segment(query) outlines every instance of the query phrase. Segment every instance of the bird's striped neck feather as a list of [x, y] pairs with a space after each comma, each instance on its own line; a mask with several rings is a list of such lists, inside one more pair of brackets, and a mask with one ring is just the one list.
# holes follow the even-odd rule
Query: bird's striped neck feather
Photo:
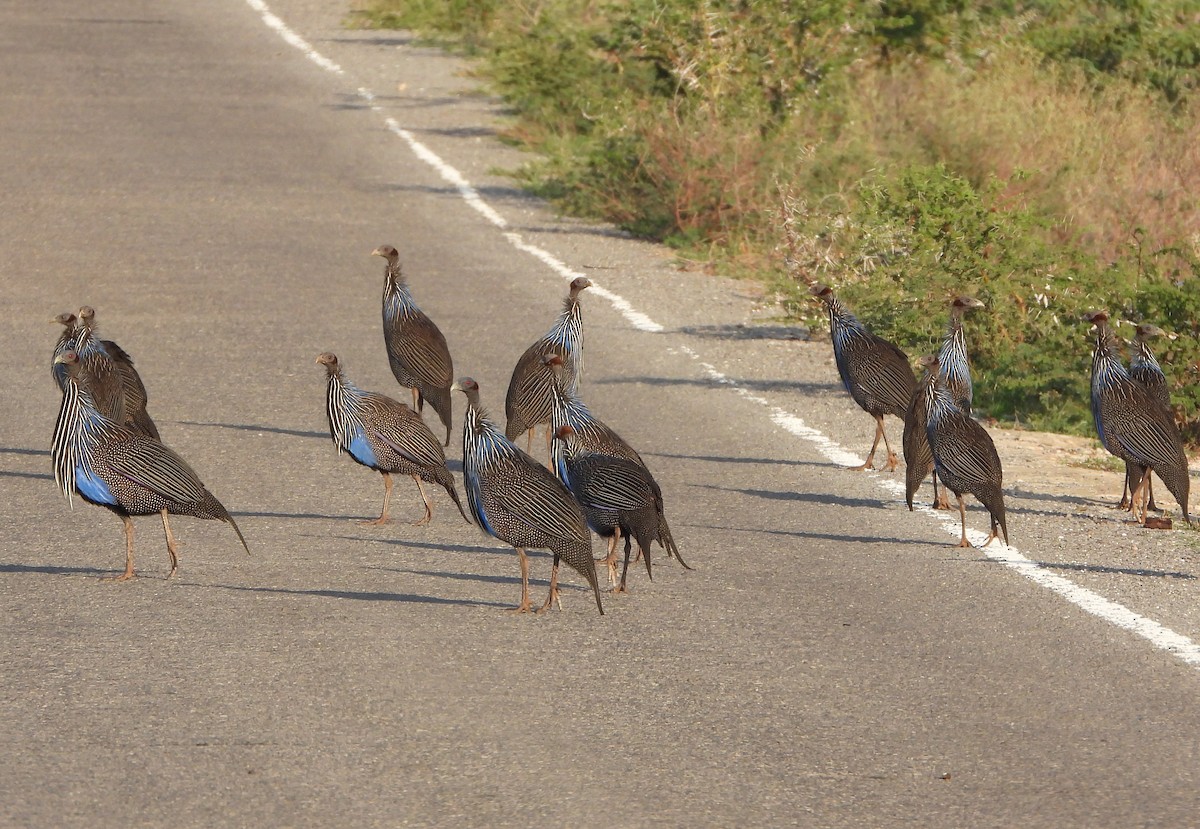
[[389, 319], [401, 319], [411, 317], [420, 311], [411, 294], [409, 287], [398, 266], [388, 268], [384, 293], [384, 315]]
[[[119, 426], [99, 412], [89, 392], [73, 377], [68, 377], [64, 386], [62, 400], [52, 439], [51, 454], [56, 482], [70, 501], [74, 493], [80, 490], [80, 480], [84, 478], [84, 486], [94, 490], [96, 478], [94, 470], [95, 451], [101, 442], [112, 438], [118, 432]], [[109, 503], [112, 494], [107, 496], [93, 499]]]

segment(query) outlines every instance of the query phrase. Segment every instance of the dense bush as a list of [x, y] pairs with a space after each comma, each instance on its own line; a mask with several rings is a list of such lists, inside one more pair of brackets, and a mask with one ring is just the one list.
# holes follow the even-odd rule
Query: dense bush
[[[1176, 337], [1155, 342], [1154, 349], [1169, 376], [1176, 417], [1192, 443], [1200, 442], [1200, 278], [1179, 279], [1175, 251], [1146, 252], [1108, 265], [1046, 241], [1042, 219], [1020, 203], [1005, 205], [1000, 197], [1015, 184], [994, 179], [979, 190], [941, 165], [911, 167], [863, 180], [851, 201], [855, 210], [830, 222], [826, 211], [810, 212], [802, 201], [789, 201], [787, 212], [793, 244], [787, 251], [793, 275], [800, 282], [815, 280], [837, 284], [845, 301], [880, 334], [896, 341], [914, 357], [937, 349], [944, 329], [949, 299], [966, 292], [986, 302], [987, 309], [972, 312], [967, 324], [970, 351], [976, 376], [976, 407], [983, 413], [1037, 428], [1089, 434], [1090, 327], [1079, 319], [1085, 311], [1108, 307], [1122, 336], [1131, 337], [1133, 324], [1152, 320]], [[789, 310], [819, 329], [824, 323], [821, 311], [798, 296]]]

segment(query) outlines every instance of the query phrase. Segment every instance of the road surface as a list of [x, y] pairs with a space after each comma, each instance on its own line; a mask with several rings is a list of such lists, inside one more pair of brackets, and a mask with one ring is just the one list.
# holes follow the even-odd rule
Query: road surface
[[[754, 327], [751, 288], [671, 266], [670, 255], [605, 228], [559, 219], [495, 172], [520, 160], [494, 136], [506, 114], [463, 76], [459, 63], [398, 33], [344, 31], [338, 5], [303, 0], [48, 2], [0, 5], [0, 277], [2, 285], [0, 625], [0, 826], [727, 826], [1114, 827], [1195, 825], [1200, 737], [1196, 544], [1188, 533], [1141, 535], [1084, 502], [1011, 485], [1009, 530], [1040, 582], [1001, 550], [955, 550], [958, 523], [904, 510], [887, 476], [846, 472], [837, 459], [865, 450], [873, 426], [838, 389], [826, 342], [805, 342], [784, 326]], [[629, 595], [607, 596], [603, 619], [577, 576], [568, 573], [562, 609], [537, 617], [503, 613], [520, 597], [515, 554], [463, 521], [440, 491], [430, 526], [409, 527], [422, 508], [410, 481], [398, 479], [391, 527], [360, 526], [380, 508], [381, 479], [335, 453], [324, 424], [320, 351], [335, 351], [356, 384], [407, 399], [389, 373], [379, 329], [383, 263], [369, 252], [384, 242], [398, 246], [417, 300], [448, 336], [458, 374], [475, 376], [496, 416], [514, 360], [554, 320], [571, 273], [586, 273], [604, 290], [585, 293], [585, 400], [644, 455], [663, 487], [673, 531], [693, 573], [657, 554], [654, 583], [632, 568]], [[185, 456], [240, 523], [254, 555], [247, 557], [225, 524], [177, 518], [182, 568], [169, 583], [158, 519], [136, 519], [140, 579], [125, 585], [99, 582], [124, 563], [120, 522], [77, 498], [73, 510], [53, 485], [47, 448], [60, 397], [48, 375], [54, 313], [93, 304], [103, 333], [135, 356], [165, 441]], [[535, 599], [546, 589], [549, 557], [533, 557]], [[461, 397], [450, 455], [458, 472]]]

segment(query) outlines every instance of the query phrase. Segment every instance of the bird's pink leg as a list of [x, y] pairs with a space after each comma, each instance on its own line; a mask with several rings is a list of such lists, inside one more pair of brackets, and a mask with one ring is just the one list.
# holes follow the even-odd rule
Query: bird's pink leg
[[175, 540], [168, 521], [168, 510], [162, 509], [161, 514], [171, 565], [170, 570], [166, 578], [169, 579], [176, 573], [178, 562], [178, 554]]
[[968, 548], [972, 546], [967, 539], [965, 528], [965, 506], [963, 497], [957, 494], [957, 498], [961, 522], [961, 539], [957, 546], [960, 548]]
[[522, 598], [520, 604], [516, 607], [510, 609], [510, 612], [519, 613], [525, 613], [530, 611], [531, 607], [529, 598], [528, 581], [529, 567], [528, 558], [523, 548], [516, 548], [519, 558], [521, 572], [522, 588]]
[[556, 601], [560, 611], [562, 608], [560, 592], [557, 585], [560, 557], [555, 555], [552, 567], [550, 583], [550, 589], [546, 600], [538, 609], [536, 613], [540, 614], [551, 608]]
[[877, 427], [873, 443], [870, 451], [865, 462], [861, 466], [851, 467], [852, 470], [862, 470], [873, 469], [873, 459], [879, 442], [884, 433], [883, 422], [882, 416], [876, 416]]
[[371, 520], [366, 520], [359, 523], [366, 525], [371, 525], [378, 526], [386, 524], [390, 522], [389, 514], [390, 500], [392, 492], [393, 484], [390, 473], [386, 472], [382, 472], [385, 484], [385, 495], [381, 514], [377, 519]]
[[425, 513], [423, 518], [417, 521], [412, 522], [412, 526], [421, 526], [430, 522], [433, 514], [431, 503], [424, 488], [419, 475], [413, 474], [412, 477], [417, 484], [425, 507]]
[[108, 581], [121, 582], [136, 578], [134, 567], [134, 560], [133, 545], [134, 529], [132, 521], [129, 516], [121, 516], [124, 523], [127, 550], [126, 565], [124, 573], [118, 576], [107, 577], [103, 577], [101, 581]]

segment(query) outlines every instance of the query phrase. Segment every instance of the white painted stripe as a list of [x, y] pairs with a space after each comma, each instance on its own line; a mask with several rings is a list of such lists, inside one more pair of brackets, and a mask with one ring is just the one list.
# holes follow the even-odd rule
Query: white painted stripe
[[[1061, 596], [1082, 609], [1114, 625], [1143, 637], [1156, 647], [1173, 654], [1189, 665], [1200, 667], [1200, 646], [1189, 638], [1042, 567], [1019, 552], [1016, 548], [997, 542], [995, 548], [982, 548], [985, 555]], [[500, 230], [514, 247], [535, 257], [567, 280], [581, 275], [540, 247], [525, 242], [521, 235], [507, 230], [508, 222], [489, 205], [459, 172], [389, 117], [385, 122], [389, 129], [405, 141], [416, 155], [436, 170], [442, 178], [455, 187], [464, 201]], [[793, 435], [809, 442], [826, 458], [839, 465], [856, 466], [861, 460], [793, 414], [774, 406], [767, 400], [738, 385], [704, 361], [688, 346], [680, 346], [678, 350], [696, 361], [709, 379], [729, 388], [745, 399], [767, 407], [772, 421]], [[344, 73], [340, 66], [321, 55], [270, 11], [262, 0], [247, 0], [247, 4], [260, 13], [265, 23], [321, 67], [338, 74]], [[593, 284], [593, 293], [609, 301], [634, 327], [647, 332], [662, 332], [663, 327], [617, 294]], [[939, 520], [952, 536], [959, 536], [958, 516], [939, 513], [922, 505], [918, 510]], [[899, 483], [873, 476], [880, 487], [902, 498], [905, 491]], [[983, 533], [970, 529], [967, 537], [978, 546], [987, 538]], [[369, 90], [360, 89], [359, 94], [376, 110], [375, 97]]]
[[[400, 126], [396, 120], [388, 116], [384, 121], [389, 130], [404, 140], [417, 157], [432, 167], [446, 181], [457, 189], [462, 199], [491, 223], [501, 229], [507, 228], [507, 221], [482, 199], [478, 192], [457, 169], [446, 163], [435, 153], [422, 143], [409, 131]], [[368, 100], [374, 100], [373, 94]]]
[[260, 0], [246, 0], [249, 6], [259, 14], [266, 25], [277, 32], [286, 42], [299, 50], [320, 67], [336, 74], [343, 74], [343, 69], [337, 64], [320, 54], [303, 38], [291, 29], [279, 18], [271, 12], [266, 4]]
[[[588, 291], [607, 300], [633, 327], [646, 332], [657, 333], [664, 330], [662, 326], [645, 314], [635, 309], [626, 299], [594, 282]], [[518, 233], [509, 232], [504, 235], [514, 247], [537, 258], [565, 279], [571, 281], [585, 274], [571, 269], [551, 254], [540, 247], [525, 242]]]

